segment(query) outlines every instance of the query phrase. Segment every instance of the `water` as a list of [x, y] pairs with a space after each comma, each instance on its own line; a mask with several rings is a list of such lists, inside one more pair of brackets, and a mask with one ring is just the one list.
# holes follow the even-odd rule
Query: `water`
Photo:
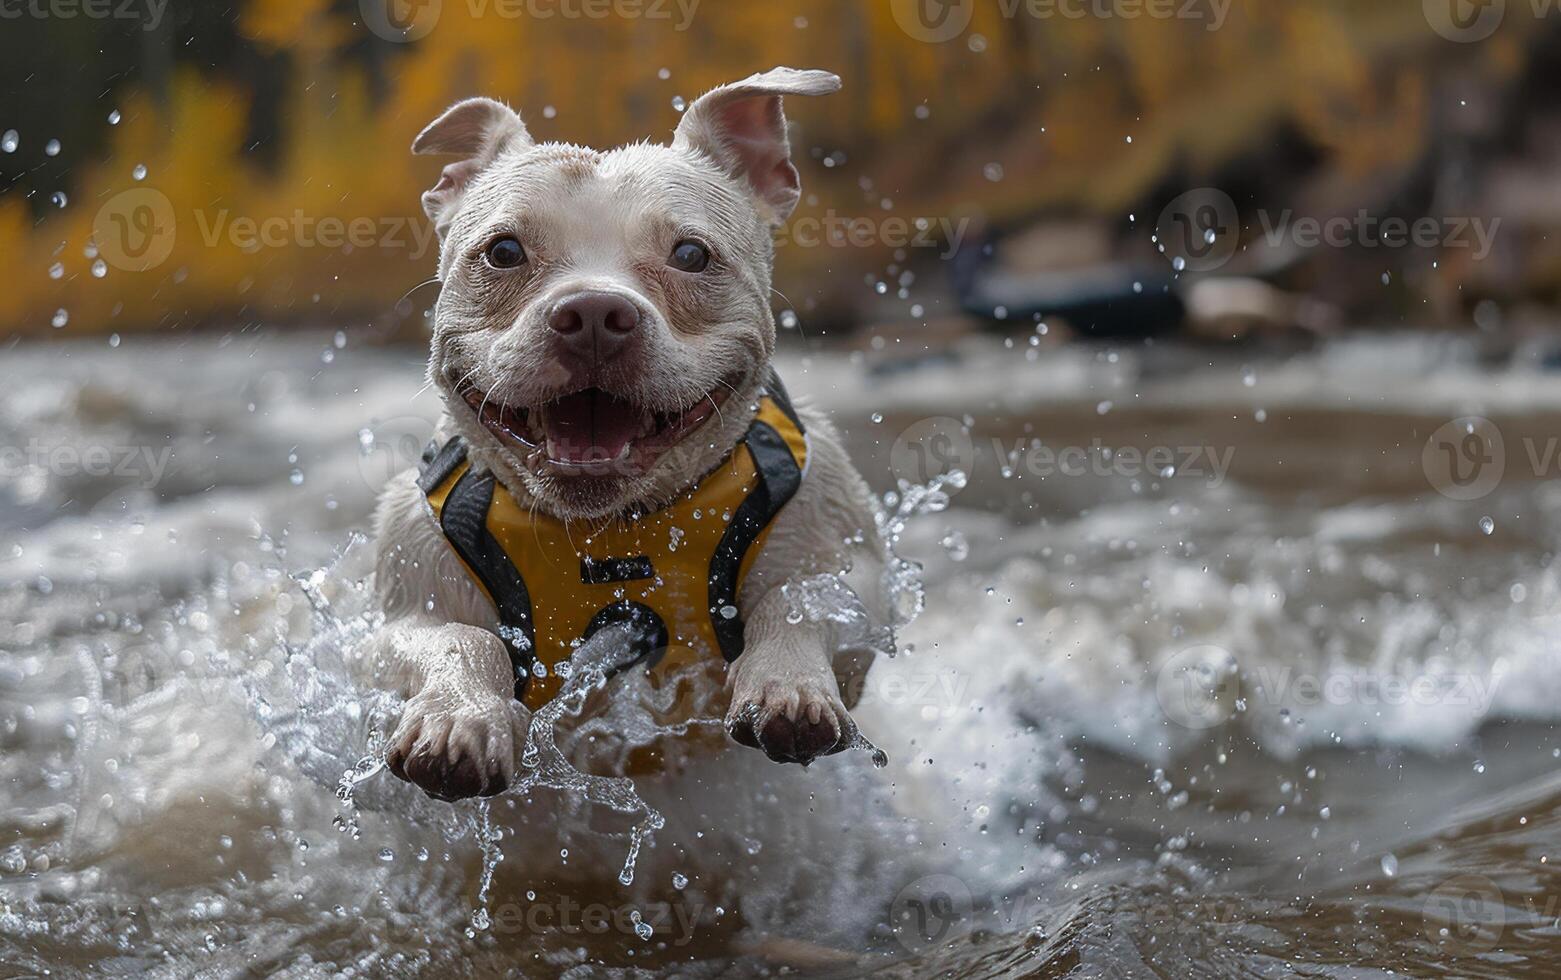
[[[373, 626], [366, 519], [379, 484], [419, 452], [434, 412], [416, 351], [373, 351], [320, 336], [238, 337], [14, 347], [0, 361], [0, 447], [0, 552], [0, 961], [19, 973], [219, 973], [593, 976], [621, 970], [743, 977], [790, 967], [803, 975], [1150, 976], [1552, 976], [1561, 966], [1561, 896], [1550, 882], [1561, 835], [1559, 581], [1552, 564], [1561, 500], [1551, 476], [1561, 405], [1552, 377], [1523, 363], [1487, 368], [1468, 349], [1400, 338], [1352, 339], [1285, 361], [1177, 350], [962, 348], [957, 361], [879, 373], [847, 357], [786, 358], [788, 384], [834, 412], [860, 465], [888, 501], [884, 529], [921, 568], [925, 608], [871, 673], [853, 717], [888, 764], [848, 751], [800, 770], [723, 744], [718, 725], [666, 728], [658, 712], [680, 702], [633, 675], [600, 685], [588, 650], [570, 676], [579, 698], [558, 703], [557, 756], [540, 740], [530, 787], [486, 803], [438, 804], [382, 772], [377, 750], [396, 703], [362, 678], [351, 641]], [[1503, 476], [1473, 500], [1435, 491], [1423, 448], [1442, 425], [1469, 415], [1491, 419], [1505, 440]], [[872, 629], [820, 579], [798, 583], [792, 615], [827, 619], [843, 633]], [[669, 753], [667, 772], [626, 783], [570, 774], [605, 772], [647, 732]], [[916, 445], [960, 463], [970, 478], [926, 489]]]

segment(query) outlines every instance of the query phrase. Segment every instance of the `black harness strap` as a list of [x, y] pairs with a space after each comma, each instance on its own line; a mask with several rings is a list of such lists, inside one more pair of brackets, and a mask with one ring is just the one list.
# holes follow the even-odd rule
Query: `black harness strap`
[[804, 426], [795, 410], [789, 394], [776, 370], [772, 366], [763, 388], [784, 414], [800, 432], [805, 432]]
[[449, 492], [441, 512], [441, 527], [456, 551], [482, 582], [497, 607], [515, 676], [515, 698], [523, 699], [536, 657], [535, 632], [529, 593], [519, 572], [487, 527], [486, 518], [494, 497], [495, 479], [491, 474], [479, 474], [469, 469]]
[[[801, 470], [785, 441], [770, 424], [755, 420], [744, 439], [753, 458], [760, 483], [738, 507], [721, 539], [711, 560], [709, 583], [709, 609], [712, 625], [724, 658], [730, 663], [742, 653], [744, 625], [739, 615], [725, 615], [722, 610], [736, 608], [738, 580], [743, 558], [762, 532], [797, 491], [801, 483]], [[784, 411], [788, 406], [772, 387], [769, 394]]]
[[457, 436], [452, 438], [441, 447], [431, 441], [425, 449], [422, 456], [422, 465], [417, 483], [425, 495], [430, 494], [447, 479], [466, 458], [466, 445], [461, 437]]

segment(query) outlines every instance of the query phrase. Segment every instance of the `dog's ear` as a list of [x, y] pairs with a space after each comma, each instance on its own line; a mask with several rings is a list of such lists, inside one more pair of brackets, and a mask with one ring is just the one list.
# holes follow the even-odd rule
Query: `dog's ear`
[[472, 98], [457, 103], [428, 125], [414, 140], [411, 151], [416, 154], [454, 154], [463, 159], [444, 167], [439, 182], [422, 196], [423, 209], [434, 222], [439, 236], [443, 238], [470, 182], [503, 151], [514, 146], [528, 145], [533, 141], [520, 116], [504, 104], [488, 98]]
[[800, 198], [800, 179], [791, 159], [782, 99], [786, 95], [824, 95], [840, 90], [841, 80], [830, 72], [779, 67], [711, 90], [688, 107], [675, 132], [673, 146], [703, 152], [728, 173], [747, 182], [764, 217], [776, 226], [788, 217]]

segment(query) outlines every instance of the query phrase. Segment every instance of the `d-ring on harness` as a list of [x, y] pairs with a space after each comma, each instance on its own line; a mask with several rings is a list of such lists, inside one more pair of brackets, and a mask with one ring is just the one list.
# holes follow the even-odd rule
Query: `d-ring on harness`
[[418, 482], [445, 534], [471, 576], [495, 604], [514, 669], [516, 698], [535, 711], [562, 687], [555, 665], [568, 660], [576, 644], [611, 623], [635, 626], [634, 654], [650, 668], [689, 662], [718, 653], [730, 663], [743, 652], [743, 622], [737, 610], [738, 593], [776, 515], [798, 490], [807, 460], [806, 434], [778, 377], [772, 372], [762, 392], [756, 417], [731, 454], [701, 482], [658, 512], [622, 516], [600, 530], [524, 510], [491, 473], [476, 471], [468, 461], [466, 444], [459, 436], [427, 450]]

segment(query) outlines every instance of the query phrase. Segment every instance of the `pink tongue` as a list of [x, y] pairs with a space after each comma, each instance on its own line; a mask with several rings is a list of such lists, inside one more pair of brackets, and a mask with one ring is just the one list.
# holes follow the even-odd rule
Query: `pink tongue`
[[549, 457], [568, 462], [612, 461], [641, 431], [641, 417], [630, 404], [597, 389], [587, 389], [563, 398], [548, 406], [545, 415], [545, 431]]

